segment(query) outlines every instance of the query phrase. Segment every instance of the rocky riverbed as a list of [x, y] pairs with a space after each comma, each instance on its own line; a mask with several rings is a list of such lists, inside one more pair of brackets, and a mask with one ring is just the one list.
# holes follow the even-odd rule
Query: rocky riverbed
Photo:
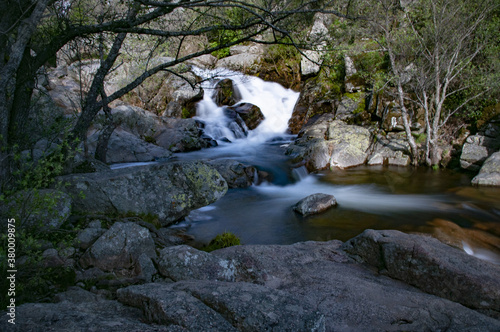
[[[10, 325], [5, 319], [0, 322], [1, 331], [445, 331], [500, 331], [500, 267], [478, 259], [427, 236], [406, 234], [396, 231], [378, 231], [368, 230], [350, 241], [306, 242], [289, 245], [252, 245], [236, 246], [207, 253], [184, 245], [155, 248], [149, 230], [134, 223], [116, 224], [96, 241], [88, 252], [93, 253], [99, 245], [111, 247], [100, 252], [99, 262], [109, 262], [107, 266], [98, 266], [103, 270], [123, 269], [125, 262], [138, 265], [142, 271], [135, 284], [105, 292], [94, 289], [90, 292], [79, 287], [72, 287], [56, 296], [54, 303], [27, 303], [16, 308], [16, 325]], [[112, 232], [129, 232], [125, 246], [131, 255], [118, 259], [112, 249], [113, 242], [98, 243]]]

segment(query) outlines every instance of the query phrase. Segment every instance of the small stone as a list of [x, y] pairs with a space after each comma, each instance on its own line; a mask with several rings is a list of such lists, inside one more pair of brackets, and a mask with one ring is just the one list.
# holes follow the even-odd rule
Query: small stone
[[305, 198], [300, 201], [293, 207], [294, 211], [295, 211], [304, 216], [321, 213], [332, 207], [337, 205], [337, 201], [333, 195], [324, 194], [320, 193], [316, 193]]

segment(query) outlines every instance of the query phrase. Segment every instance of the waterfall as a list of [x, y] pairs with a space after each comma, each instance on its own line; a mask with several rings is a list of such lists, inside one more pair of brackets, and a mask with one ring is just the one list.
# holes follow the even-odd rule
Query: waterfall
[[[202, 87], [204, 91], [204, 98], [197, 105], [197, 118], [205, 124], [205, 133], [218, 141], [219, 144], [224, 144], [228, 140], [234, 143], [257, 144], [262, 143], [274, 137], [285, 133], [288, 127], [288, 121], [292, 115], [293, 109], [300, 94], [273, 82], [267, 82], [257, 77], [249, 76], [223, 68], [208, 70], [192, 67], [195, 74], [203, 78]], [[215, 85], [225, 78], [230, 78], [241, 94], [242, 99], [239, 103], [249, 103], [258, 106], [265, 118], [257, 128], [248, 132], [248, 136], [234, 128], [234, 123], [224, 115], [224, 107], [218, 107], [214, 101]]]

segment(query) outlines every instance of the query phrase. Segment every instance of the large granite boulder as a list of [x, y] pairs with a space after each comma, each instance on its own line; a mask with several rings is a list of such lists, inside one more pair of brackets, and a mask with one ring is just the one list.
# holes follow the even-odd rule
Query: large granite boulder
[[[231, 112], [237, 114], [243, 121], [249, 130], [253, 130], [264, 120], [264, 116], [258, 106], [248, 103], [240, 103], [226, 108], [225, 108], [224, 112], [226, 115]], [[234, 116], [230, 116], [231, 119]]]
[[464, 252], [448, 246], [431, 237], [405, 234], [398, 231], [381, 231], [367, 230], [360, 235], [342, 245], [345, 251], [357, 259], [373, 266], [381, 273], [395, 279], [401, 280], [424, 291], [486, 313], [491, 313], [498, 318], [500, 317], [500, 267], [478, 259], [473, 259]]
[[214, 141], [203, 135], [202, 124], [194, 119], [168, 119], [164, 118], [164, 127], [153, 136], [154, 141], [158, 146], [173, 152], [185, 152], [197, 150], [214, 146]]
[[131, 212], [139, 214], [150, 214], [158, 216], [162, 225], [166, 226], [179, 220], [188, 214], [192, 210], [210, 204], [222, 197], [227, 192], [227, 183], [215, 169], [201, 162], [171, 162], [151, 165], [117, 169], [98, 173], [67, 175], [59, 179], [68, 184], [64, 189], [75, 196], [74, 211], [82, 213], [94, 213], [98, 214]]
[[367, 163], [369, 165], [384, 165], [407, 166], [409, 165], [411, 161], [409, 149], [409, 145], [406, 139], [402, 138], [394, 138], [388, 135], [388, 136], [377, 135], [376, 138], [377, 138], [373, 148], [373, 151], [369, 157]]
[[476, 135], [472, 135], [467, 138], [463, 146], [460, 160], [460, 164], [462, 168], [473, 171], [478, 171], [489, 156], [500, 150], [500, 119], [496, 118], [497, 119], [491, 119], [488, 123], [481, 127], [481, 130]]
[[235, 160], [227, 159], [217, 159], [219, 160], [208, 161], [208, 163], [216, 169], [226, 181], [229, 188], [245, 188], [251, 186], [254, 181], [258, 179], [258, 173], [257, 169], [253, 166], [247, 165]]
[[156, 332], [183, 331], [180, 326], [159, 326], [143, 322], [143, 315], [140, 309], [124, 305], [116, 301], [106, 300], [85, 290], [79, 290], [72, 295], [60, 294], [61, 301], [57, 303], [30, 303], [17, 306], [15, 311], [16, 319], [14, 325], [7, 321], [8, 316], [3, 315], [6, 319], [0, 321], [0, 331], [26, 332], [53, 331], [69, 332], [74, 331], [100, 331], [121, 332], [125, 331], [144, 332]]
[[[184, 327], [190, 331], [265, 331], [269, 330], [280, 331], [325, 331], [325, 323], [323, 315], [305, 304], [300, 297], [289, 293], [250, 283], [213, 282], [209, 281], [185, 281], [170, 285], [160, 285], [150, 284], [134, 286], [119, 290], [118, 297], [120, 302], [145, 309], [145, 315], [150, 323], [169, 323], [173, 322]], [[184, 315], [174, 313], [182, 311]]]
[[479, 171], [482, 165], [485, 161], [493, 152], [493, 151], [497, 151], [500, 145], [497, 139], [492, 138], [482, 135], [478, 134], [470, 136], [466, 139], [466, 143], [463, 145], [462, 152], [460, 159], [460, 164], [462, 168], [473, 171]]
[[[137, 136], [121, 128], [117, 128], [112, 133], [108, 142], [108, 149], [106, 153], [106, 162], [110, 164], [116, 163], [139, 162], [144, 162], [160, 160], [166, 160], [171, 158], [172, 152], [165, 148], [146, 141], [137, 137]], [[93, 132], [87, 139], [88, 154], [94, 155], [100, 132]]]
[[104, 271], [110, 271], [122, 269], [129, 269], [135, 266], [141, 254], [145, 254], [147, 257], [152, 258], [156, 256], [155, 248], [155, 244], [149, 230], [132, 222], [122, 223], [124, 222], [116, 222], [101, 236], [91, 246], [80, 259], [80, 263], [83, 268], [96, 267]]
[[295, 106], [291, 117], [288, 122], [289, 130], [292, 134], [298, 134], [303, 127], [311, 120], [314, 122], [314, 117], [323, 114], [335, 114], [338, 104], [338, 97], [341, 93], [340, 88], [335, 86], [330, 78], [331, 72], [327, 67], [321, 70], [319, 75], [306, 81], [300, 92], [299, 98]]
[[479, 174], [472, 179], [472, 184], [482, 186], [500, 186], [500, 151], [494, 153], [486, 159], [479, 172]]
[[359, 126], [349, 125], [339, 120], [333, 120], [333, 115], [326, 114], [321, 116], [315, 121], [307, 125], [299, 134], [299, 138], [292, 144], [288, 148], [286, 153], [292, 156], [295, 162], [304, 163], [309, 171], [314, 171], [329, 168], [337, 167], [342, 169], [364, 164], [367, 160], [372, 139], [372, 135], [369, 130]]

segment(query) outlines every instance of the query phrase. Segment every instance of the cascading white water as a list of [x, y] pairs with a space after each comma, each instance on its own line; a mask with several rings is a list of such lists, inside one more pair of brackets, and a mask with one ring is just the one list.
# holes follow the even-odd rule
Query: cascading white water
[[[205, 92], [203, 100], [197, 104], [197, 118], [201, 120], [205, 123], [205, 133], [215, 139], [220, 140], [226, 138], [235, 143], [255, 144], [262, 143], [271, 138], [277, 135], [284, 134], [288, 127], [288, 121], [292, 115], [293, 109], [299, 97], [299, 93], [293, 91], [285, 88], [277, 83], [264, 81], [258, 77], [247, 76], [237, 72], [222, 68], [214, 70], [206, 70], [194, 67], [193, 71], [205, 80], [201, 85]], [[218, 107], [213, 100], [213, 96], [215, 92], [215, 87], [218, 82], [227, 78], [231, 79], [239, 91], [242, 97], [241, 103], [250, 103], [259, 107], [265, 118], [258, 127], [248, 133], [248, 137], [243, 137], [234, 133], [229, 127], [231, 121], [223, 114], [223, 107]]]

